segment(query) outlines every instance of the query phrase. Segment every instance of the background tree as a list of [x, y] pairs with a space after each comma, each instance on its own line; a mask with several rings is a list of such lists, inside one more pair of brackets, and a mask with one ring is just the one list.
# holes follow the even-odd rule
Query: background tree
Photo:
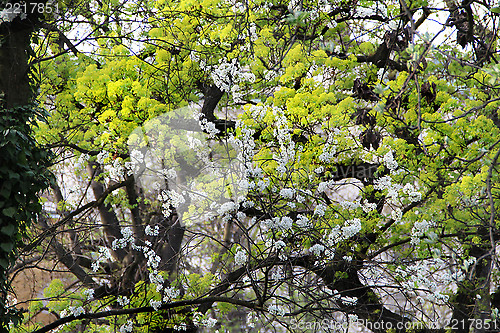
[[[497, 256], [498, 122], [497, 7], [487, 2], [370, 1], [230, 2], [208, 1], [68, 2], [57, 22], [45, 24], [46, 42], [38, 44], [36, 65], [43, 76], [40, 101], [51, 115], [48, 125], [41, 124], [36, 134], [61, 157], [53, 169], [58, 177], [45, 206], [50, 214], [40, 219], [14, 273], [33, 260], [56, 260], [75, 277], [68, 285], [56, 280], [44, 291], [44, 299], [31, 302], [24, 326], [34, 330], [37, 312], [49, 308], [57, 319], [35, 332], [46, 332], [55, 327], [79, 331], [168, 331], [214, 326], [227, 332], [257, 328], [293, 331], [319, 329], [311, 324], [325, 319], [338, 325], [359, 322], [373, 331], [445, 332], [446, 324], [460, 332], [498, 331]], [[240, 161], [245, 176], [232, 183], [216, 177], [226, 155]], [[80, 44], [69, 39], [74, 22], [79, 22]], [[203, 141], [181, 136], [181, 131], [196, 132]], [[347, 199], [340, 195], [348, 187], [355, 196]], [[94, 42], [91, 54], [84, 54]]]

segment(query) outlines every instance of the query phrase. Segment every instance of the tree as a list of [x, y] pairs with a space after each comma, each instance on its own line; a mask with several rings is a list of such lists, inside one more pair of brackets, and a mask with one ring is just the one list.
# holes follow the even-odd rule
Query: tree
[[37, 192], [47, 188], [49, 177], [46, 171], [50, 154], [41, 148], [34, 139], [32, 126], [36, 126], [35, 117], [43, 121], [44, 113], [33, 102], [33, 91], [35, 74], [29, 66], [30, 44], [33, 31], [38, 27], [42, 14], [38, 12], [31, 12], [22, 16], [7, 7], [7, 1], [0, 1], [0, 7], [2, 8], [0, 26], [0, 147], [0, 178], [2, 183], [0, 187], [0, 325], [1, 332], [7, 332], [6, 328], [10, 322], [18, 323], [23, 315], [6, 305], [6, 298], [10, 288], [8, 278], [10, 265], [15, 262], [16, 249], [21, 243], [23, 235], [41, 210]]
[[[36, 325], [33, 315], [45, 308], [53, 312], [57, 319], [34, 332], [46, 332], [59, 326], [67, 330], [170, 332], [184, 328], [193, 332], [204, 326], [239, 332], [259, 326], [268, 330], [338, 330], [341, 325], [360, 323], [373, 332], [446, 332], [445, 325], [459, 332], [493, 332], [498, 330], [497, 216], [499, 147], [497, 37], [497, 7], [486, 1], [400, 2], [356, 1], [229, 2], [201, 1], [70, 2], [65, 9], [75, 19], [49, 25], [55, 37], [37, 48], [42, 79], [40, 103], [51, 112], [48, 124], [40, 124], [36, 135], [61, 157], [54, 169], [58, 180], [47, 200], [57, 209], [37, 222], [38, 229], [22, 253], [19, 269], [32, 258], [57, 260], [74, 278], [69, 286], [56, 279], [43, 293], [48, 302], [32, 301], [24, 325]], [[66, 36], [72, 21], [81, 21], [90, 31], [85, 40], [98, 42], [89, 56]], [[340, 194], [347, 188], [356, 196], [345, 201]], [[434, 18], [436, 14], [446, 15], [439, 24]]]

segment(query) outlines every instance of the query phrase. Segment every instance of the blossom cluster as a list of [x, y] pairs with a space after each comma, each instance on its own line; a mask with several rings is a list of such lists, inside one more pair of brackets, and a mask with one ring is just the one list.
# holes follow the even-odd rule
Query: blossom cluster
[[289, 127], [287, 118], [282, 110], [277, 108], [272, 110], [275, 115], [275, 127], [273, 131], [274, 137], [276, 137], [278, 141], [279, 147], [279, 155], [274, 154], [273, 159], [278, 162], [278, 167], [276, 169], [277, 173], [284, 174], [286, 171], [286, 167], [290, 162], [294, 160], [296, 152], [295, 142], [292, 138], [291, 131], [290, 127]]
[[234, 257], [235, 259], [235, 264], [238, 265], [244, 265], [247, 261], [248, 257], [245, 251], [240, 249], [240, 250], [237, 251]]
[[278, 304], [273, 304], [268, 307], [268, 309], [269, 313], [275, 316], [284, 316], [286, 313], [286, 311], [283, 306], [277, 305]]
[[266, 229], [271, 230], [280, 230], [284, 231], [289, 230], [291, 229], [293, 225], [293, 221], [290, 217], [286, 216], [282, 216], [284, 217], [276, 217], [262, 221], [262, 224]]
[[361, 231], [362, 227], [361, 220], [358, 218], [353, 218], [355, 219], [345, 221], [344, 226], [341, 227], [337, 225], [333, 227], [330, 231], [325, 234], [324, 238], [324, 242], [328, 247], [333, 247], [340, 242], [348, 239], [352, 237]]
[[193, 316], [193, 323], [198, 327], [202, 327], [213, 328], [217, 322], [217, 320], [213, 318], [209, 318], [205, 315], [199, 312], [195, 312]]

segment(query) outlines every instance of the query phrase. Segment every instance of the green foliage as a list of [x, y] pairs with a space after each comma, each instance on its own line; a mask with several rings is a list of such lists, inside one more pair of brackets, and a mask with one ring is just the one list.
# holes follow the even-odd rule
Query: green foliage
[[[0, 231], [2, 235], [0, 245], [0, 295], [5, 295], [9, 287], [7, 273], [16, 256], [16, 248], [22, 245], [22, 238], [41, 210], [37, 193], [47, 187], [50, 178], [47, 170], [50, 154], [47, 150], [41, 148], [33, 138], [33, 127], [37, 119], [43, 120], [46, 115], [42, 110], [35, 105], [17, 107], [13, 109], [0, 111], [0, 178], [3, 182], [0, 186]], [[11, 319], [15, 325], [21, 318], [15, 309], [7, 309], [3, 300], [0, 306], [0, 326], [6, 326]]]

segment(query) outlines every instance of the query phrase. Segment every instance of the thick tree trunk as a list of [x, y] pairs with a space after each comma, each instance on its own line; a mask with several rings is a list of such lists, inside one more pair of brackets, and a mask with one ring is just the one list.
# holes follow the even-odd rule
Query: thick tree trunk
[[8, 109], [13, 107], [26, 105], [30, 103], [33, 96], [28, 75], [28, 51], [30, 47], [31, 36], [34, 26], [19, 25], [21, 30], [12, 30], [5, 27], [0, 29], [2, 42], [0, 45], [0, 92], [3, 103], [3, 107]]
[[[29, 57], [31, 36], [38, 22], [39, 13], [29, 13], [22, 21], [20, 17], [13, 18], [12, 22], [0, 22], [0, 112], [7, 112], [12, 114], [8, 123], [3, 125], [13, 128], [18, 128], [20, 142], [31, 141], [29, 129], [26, 125], [27, 111], [16, 113], [10, 108], [27, 106], [32, 102], [33, 92], [29, 76]], [[5, 250], [6, 246], [0, 255], [1, 264], [0, 269], [0, 332], [5, 332], [10, 320], [15, 318], [14, 313], [6, 308], [6, 288], [8, 284], [8, 277], [9, 267], [5, 263], [11, 263], [16, 249]], [[21, 187], [19, 194], [27, 202], [32, 202], [36, 199], [19, 184], [33, 176], [25, 171], [17, 169], [18, 162], [13, 158], [1, 163], [8, 167], [13, 167], [13, 172], [17, 173], [19, 179], [5, 179], [11, 182], [11, 188]], [[5, 228], [14, 226], [15, 231], [8, 236], [2, 235], [2, 241], [11, 246], [18, 246], [17, 234], [19, 227], [19, 219], [10, 214], [0, 214], [0, 227]], [[22, 199], [18, 199], [14, 204], [10, 197], [0, 206], [15, 209], [18, 213], [23, 214]], [[30, 160], [37, 155], [25, 154], [31, 157], [23, 164], [30, 167], [42, 161]], [[6, 1], [0, 1], [0, 10], [4, 10]], [[35, 192], [39, 189], [39, 183], [30, 188]], [[5, 180], [0, 179], [0, 185]], [[4, 144], [2, 149], [7, 149]]]

